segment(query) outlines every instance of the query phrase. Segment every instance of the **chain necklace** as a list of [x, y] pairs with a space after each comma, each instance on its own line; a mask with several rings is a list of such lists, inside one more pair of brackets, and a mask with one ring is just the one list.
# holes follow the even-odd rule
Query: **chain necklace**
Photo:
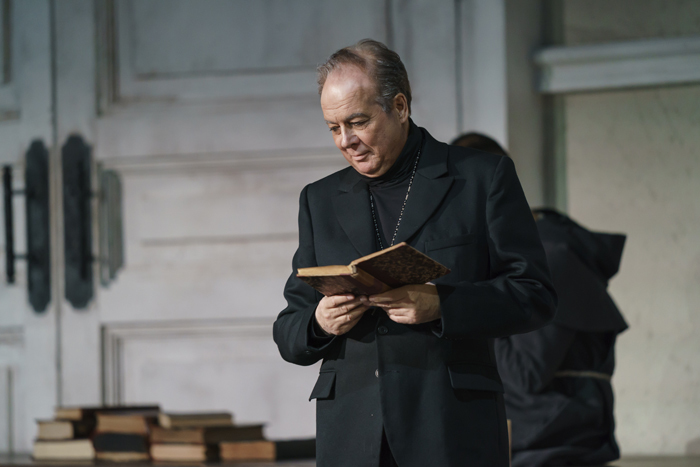
[[[421, 149], [419, 148], [413, 168], [405, 198], [402, 206], [394, 233], [391, 242], [389, 246], [393, 246], [395, 241], [404, 212], [411, 189], [413, 183], [421, 153]], [[381, 237], [375, 212], [374, 200], [371, 188], [369, 188], [369, 194], [371, 211], [376, 235], [380, 250], [384, 249], [383, 243]]]

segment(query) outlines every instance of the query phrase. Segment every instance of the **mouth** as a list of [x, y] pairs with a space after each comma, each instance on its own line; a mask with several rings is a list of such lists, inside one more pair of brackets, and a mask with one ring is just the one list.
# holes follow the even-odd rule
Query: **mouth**
[[350, 157], [354, 160], [362, 160], [368, 157], [369, 156], [369, 152], [367, 152], [363, 153], [354, 155], [350, 155]]

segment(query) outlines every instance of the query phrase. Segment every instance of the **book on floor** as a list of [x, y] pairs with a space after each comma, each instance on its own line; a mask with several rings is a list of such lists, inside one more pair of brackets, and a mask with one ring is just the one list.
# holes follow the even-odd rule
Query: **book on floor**
[[91, 460], [95, 458], [95, 450], [90, 439], [77, 439], [75, 440], [63, 440], [59, 441], [37, 440], [34, 443], [32, 457], [36, 460], [59, 460], [64, 461]]
[[220, 443], [220, 457], [222, 461], [270, 461], [300, 459], [308, 459], [315, 458], [316, 442], [315, 438], [311, 439], [280, 441], [269, 441], [265, 440], [253, 441], [225, 442]]
[[138, 434], [116, 433], [111, 433], [96, 433], [92, 440], [96, 455], [97, 460], [106, 460], [119, 462], [145, 460], [149, 460], [149, 449], [148, 436]]
[[250, 425], [216, 426], [204, 427], [182, 428], [169, 429], [160, 427], [151, 427], [150, 439], [152, 443], [176, 443], [199, 444], [216, 444], [225, 441], [263, 440], [263, 424], [252, 424]]
[[326, 296], [342, 294], [367, 295], [380, 293], [406, 285], [426, 283], [448, 274], [450, 270], [441, 264], [407, 244], [403, 242], [393, 246], [355, 260], [346, 266], [323, 266], [297, 269], [297, 277], [313, 287]]
[[152, 444], [150, 448], [151, 458], [155, 461], [201, 462], [219, 460], [219, 452], [218, 445], [188, 444]]
[[149, 426], [156, 423], [157, 417], [157, 412], [139, 412], [135, 413], [129, 412], [124, 413], [97, 413], [96, 433], [121, 433], [143, 435], [149, 435]]
[[207, 413], [203, 412], [181, 413], [167, 413], [161, 412], [158, 416], [159, 425], [164, 428], [206, 427], [211, 426], [231, 426], [233, 423], [233, 415], [229, 412], [213, 412]]
[[125, 405], [121, 406], [93, 406], [55, 407], [54, 419], [59, 420], [79, 420], [94, 419], [97, 412], [106, 413], [133, 412], [153, 412], [157, 413], [159, 410], [159, 405]]
[[95, 422], [90, 420], [37, 420], [38, 430], [37, 439], [42, 440], [67, 440], [81, 438], [86, 438], [91, 434], [95, 427]]

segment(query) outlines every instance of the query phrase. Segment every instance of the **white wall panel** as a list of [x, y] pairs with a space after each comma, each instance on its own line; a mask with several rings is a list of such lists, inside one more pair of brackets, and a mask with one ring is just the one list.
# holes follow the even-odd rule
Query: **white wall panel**
[[147, 319], [184, 319], [193, 317], [274, 316], [284, 307], [282, 292], [285, 280], [291, 272], [291, 258], [297, 246], [297, 217], [299, 193], [304, 185], [344, 166], [342, 156], [334, 156], [331, 163], [274, 169], [244, 170], [219, 165], [209, 169], [167, 171], [167, 164], [159, 171], [128, 171], [123, 173], [126, 266], [114, 283], [101, 294], [101, 314], [104, 320], [115, 321]]
[[[619, 274], [611, 283], [611, 291], [631, 327], [620, 337], [617, 349], [617, 368], [613, 381], [616, 394], [617, 436], [624, 454], [673, 454], [696, 453], [700, 432], [700, 375], [698, 333], [700, 326], [700, 212], [700, 141], [697, 130], [700, 120], [700, 85], [687, 85], [569, 95], [565, 97], [565, 138], [569, 209], [574, 218], [593, 229], [624, 232], [628, 237]], [[700, 3], [690, 0], [565, 0], [564, 5], [563, 31], [566, 45], [587, 46], [591, 44], [658, 38], [669, 38], [647, 43], [663, 49], [669, 45], [683, 43], [681, 36], [700, 35]], [[628, 50], [628, 44], [607, 51]], [[630, 50], [646, 54], [635, 46]]]
[[108, 351], [107, 370], [111, 377], [109, 400], [130, 403], [159, 402], [165, 411], [206, 410], [210, 411], [227, 410], [233, 412], [236, 423], [266, 422], [265, 435], [273, 439], [311, 437], [315, 435], [315, 403], [307, 401], [318, 375], [318, 365], [307, 367], [295, 367], [281, 360], [271, 335], [272, 320], [228, 320], [208, 322], [199, 320], [161, 325], [129, 326], [105, 325], [106, 343], [112, 347]]
[[0, 452], [23, 452], [34, 437], [34, 426], [26, 417], [27, 413], [25, 405], [28, 402], [24, 395], [23, 361], [24, 353], [24, 333], [21, 326], [2, 326], [0, 330]]
[[570, 96], [566, 97], [567, 159], [570, 213], [575, 219], [594, 229], [627, 233], [628, 237], [619, 274], [611, 283], [611, 291], [631, 328], [620, 337], [617, 349], [617, 369], [613, 380], [616, 394], [617, 434], [624, 454], [682, 454], [692, 440], [700, 437], [700, 350], [700, 307], [700, 204], [700, 139], [695, 129], [700, 123], [700, 86]]
[[164, 98], [175, 99], [200, 99], [230, 97], [264, 97], [305, 94], [313, 95], [316, 91], [314, 70], [329, 54], [364, 37], [386, 40], [385, 1], [363, 0], [350, 3], [309, 0], [290, 2], [283, 0], [267, 0], [251, 2], [242, 0], [226, 1], [206, 0], [197, 2], [156, 0], [139, 1], [121, 0], [117, 4], [119, 75], [119, 100]]

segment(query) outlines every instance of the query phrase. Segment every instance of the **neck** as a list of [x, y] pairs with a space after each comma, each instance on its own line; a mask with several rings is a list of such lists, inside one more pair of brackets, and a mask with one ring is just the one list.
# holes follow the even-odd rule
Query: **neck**
[[415, 159], [416, 154], [422, 143], [422, 135], [421, 131], [416, 125], [409, 121], [407, 125], [406, 133], [402, 139], [401, 149], [393, 163], [385, 173], [375, 177], [360, 176], [371, 186], [392, 185], [406, 181], [412, 168], [412, 164]]

